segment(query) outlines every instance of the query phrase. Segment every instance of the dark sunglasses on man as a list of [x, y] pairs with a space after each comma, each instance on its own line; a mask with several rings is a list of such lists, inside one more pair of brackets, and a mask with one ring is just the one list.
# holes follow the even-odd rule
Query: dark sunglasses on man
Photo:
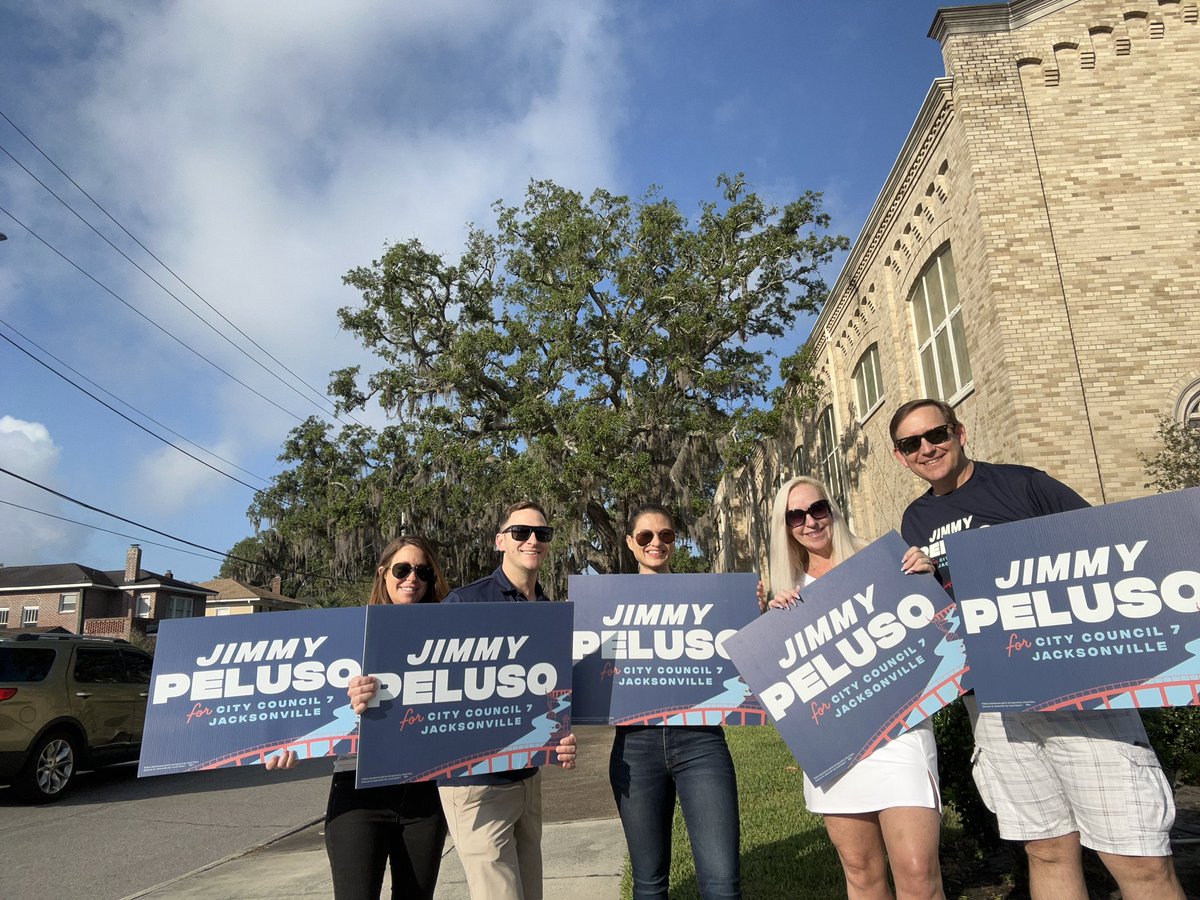
[[894, 443], [895, 448], [905, 455], [912, 455], [920, 450], [923, 440], [932, 445], [938, 445], [946, 443], [952, 439], [957, 426], [952, 424], [945, 424], [931, 429], [919, 435], [898, 438]]
[[785, 513], [785, 520], [788, 528], [795, 528], [803, 525], [807, 517], [811, 517], [814, 521], [826, 519], [831, 515], [831, 507], [828, 499], [818, 499], [806, 509], [800, 508], [787, 509]]
[[432, 566], [424, 564], [413, 565], [407, 562], [395, 563], [391, 568], [391, 573], [396, 580], [402, 582], [415, 572], [418, 579], [428, 584], [434, 582], [435, 574]]
[[676, 532], [671, 529], [663, 529], [656, 532], [648, 529], [637, 532], [633, 537], [636, 544], [640, 547], [645, 547], [649, 545], [656, 536], [662, 544], [670, 545], [674, 543], [676, 539]]
[[549, 526], [511, 525], [501, 530], [500, 534], [510, 534], [517, 543], [522, 543], [528, 540], [531, 534], [535, 536], [540, 543], [549, 543], [553, 538], [555, 528]]

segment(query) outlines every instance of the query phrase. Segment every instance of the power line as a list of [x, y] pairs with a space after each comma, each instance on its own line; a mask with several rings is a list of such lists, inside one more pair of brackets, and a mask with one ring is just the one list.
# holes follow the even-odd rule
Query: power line
[[4, 319], [0, 318], [0, 322], [25, 341], [36, 348], [62, 366], [124, 406], [192, 446], [251, 477], [269, 483], [270, 479], [250, 471], [185, 436], [119, 397], [73, 367], [68, 363], [18, 330]]
[[[222, 557], [253, 565], [262, 565], [259, 561], [252, 560], [231, 554], [182, 538], [124, 517], [72, 497], [1, 467], [0, 472], [61, 499], [89, 510], [172, 540]], [[329, 576], [313, 573], [298, 572], [290, 569], [289, 573], [308, 578], [318, 578], [330, 581], [338, 580]]]
[[36, 362], [112, 412], [152, 437], [217, 473], [256, 492], [261, 489], [242, 480], [209, 463], [152, 431], [76, 383], [22, 347], [6, 335], [0, 333], [0, 339], [4, 340]]
[[300, 422], [304, 422], [304, 418], [292, 412], [264, 395], [207, 357], [143, 313], [106, 285], [43, 238], [6, 208], [0, 205], [0, 210], [29, 233], [33, 237], [103, 290], [182, 347], [244, 388], [287, 415]]
[[[133, 535], [109, 529], [72, 519], [29, 507], [10, 501], [0, 499], [1, 504], [28, 512], [97, 531], [138, 541], [142, 543], [164, 548], [172, 551], [194, 556], [212, 561], [220, 561], [224, 557], [205, 554], [146, 539], [138, 535]], [[232, 556], [228, 558], [239, 559]]]
[[[22, 163], [4, 146], [0, 144], [0, 150], [104, 242], [219, 337], [286, 387], [308, 402], [313, 402], [311, 397], [306, 396], [256, 357], [248, 353], [180, 298], [116, 245], [78, 212], [64, 199]], [[85, 191], [47, 156], [47, 160], [57, 169], [136, 243], [211, 309], [253, 345], [316, 394], [326, 406], [330, 405], [327, 398], [293, 372], [214, 308], [134, 237]], [[42, 151], [0, 111], [1, 115], [41, 153]], [[323, 414], [327, 414], [327, 410], [316, 404]]]

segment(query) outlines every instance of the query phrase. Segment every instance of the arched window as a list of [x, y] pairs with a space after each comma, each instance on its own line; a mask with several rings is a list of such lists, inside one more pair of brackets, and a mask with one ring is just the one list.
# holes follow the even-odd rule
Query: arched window
[[858, 421], [863, 423], [882, 402], [883, 392], [879, 361], [878, 344], [872, 344], [861, 356], [853, 372], [853, 378], [856, 392]]
[[815, 476], [825, 483], [830, 493], [842, 509], [844, 514], [849, 517], [848, 501], [845, 488], [846, 481], [842, 456], [837, 436], [837, 430], [832, 406], [827, 406], [818, 419], [814, 460]]
[[1184, 407], [1182, 415], [1182, 421], [1186, 428], [1200, 428], [1200, 386], [1198, 386], [1196, 391]]
[[924, 388], [927, 396], [953, 402], [971, 389], [973, 377], [968, 357], [952, 254], [948, 244], [931, 261], [917, 279], [910, 296], [918, 345]]

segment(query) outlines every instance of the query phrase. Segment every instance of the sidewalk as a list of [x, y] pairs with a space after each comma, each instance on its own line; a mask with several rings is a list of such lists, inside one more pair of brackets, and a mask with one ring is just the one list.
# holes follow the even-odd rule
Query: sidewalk
[[[607, 769], [612, 729], [605, 726], [575, 726], [581, 750], [576, 770], [545, 769], [543, 775], [545, 897], [549, 900], [615, 900], [618, 896], [627, 850], [609, 787]], [[333, 897], [333, 888], [323, 841], [323, 818], [264, 844], [127, 898], [202, 900], [272, 900], [287, 897]], [[435, 900], [469, 900], [462, 870], [451, 840], [447, 840]], [[382, 896], [388, 896], [388, 880]]]

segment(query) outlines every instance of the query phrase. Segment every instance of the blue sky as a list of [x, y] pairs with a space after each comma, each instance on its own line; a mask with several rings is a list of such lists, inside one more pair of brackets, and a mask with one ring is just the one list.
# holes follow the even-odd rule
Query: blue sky
[[[356, 300], [340, 276], [379, 257], [385, 243], [418, 237], [430, 248], [454, 255], [471, 220], [486, 225], [492, 200], [519, 201], [530, 178], [550, 178], [587, 193], [596, 186], [637, 195], [655, 183], [688, 214], [716, 195], [715, 176], [741, 170], [758, 192], [782, 204], [807, 189], [822, 190], [836, 231], [856, 238], [931, 83], [944, 72], [937, 43], [925, 37], [939, 4], [920, 0], [677, 2], [238, 2], [116, 4], [102, 0], [68, 0], [51, 4], [10, 4], [0, 15], [0, 113], [0, 204], [25, 226], [0, 211], [0, 332], [160, 435], [170, 428], [229, 462], [187, 449], [255, 486], [278, 471], [276, 456], [290, 427], [322, 408], [256, 366], [279, 370], [116, 227], [14, 129], [15, 125], [204, 300], [305, 381], [322, 389], [331, 370], [366, 358], [338, 327], [335, 310]], [[245, 515], [252, 492], [146, 435], [0, 339], [0, 467], [121, 516], [223, 551], [253, 531]], [[8, 566], [70, 561], [119, 569], [131, 540], [142, 542], [144, 567], [195, 581], [214, 576], [220, 562], [151, 545], [165, 539], [78, 507], [0, 473], [0, 500], [132, 535], [114, 536], [0, 504], [0, 562]], [[248, 352], [236, 350], [97, 236], [6, 154], [11, 154], [121, 250]], [[65, 363], [162, 425], [151, 423], [64, 368]], [[201, 355], [269, 399], [269, 403], [221, 373]]]

